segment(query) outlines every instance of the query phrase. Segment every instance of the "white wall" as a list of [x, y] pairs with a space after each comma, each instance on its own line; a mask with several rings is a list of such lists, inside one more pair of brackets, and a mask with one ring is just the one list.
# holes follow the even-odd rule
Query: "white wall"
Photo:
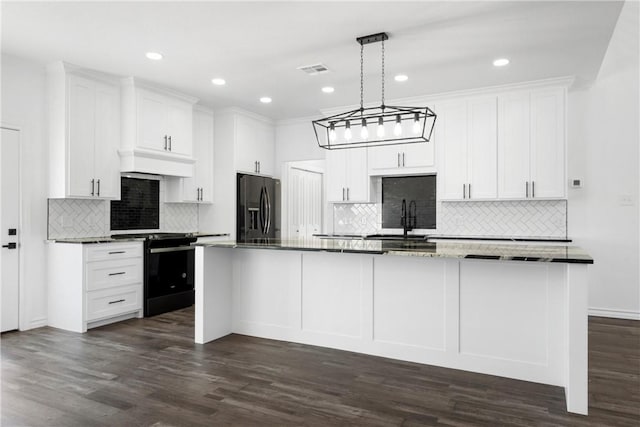
[[22, 212], [21, 259], [24, 267], [21, 272], [21, 286], [20, 329], [27, 329], [47, 325], [47, 291], [45, 245], [47, 229], [47, 187], [48, 165], [48, 146], [46, 137], [45, 110], [45, 71], [43, 66], [8, 55], [1, 55], [1, 121], [3, 125], [18, 126], [21, 130], [21, 206]]
[[[577, 245], [582, 247], [593, 256], [595, 263], [589, 270], [589, 305], [591, 314], [598, 315], [640, 319], [639, 222], [639, 128], [639, 61], [638, 54], [639, 22], [639, 2], [626, 2], [611, 40], [597, 79], [590, 88], [569, 93], [568, 115], [569, 161], [569, 178], [581, 178], [584, 182], [583, 189], [569, 189], [569, 234]], [[630, 197], [631, 203], [624, 201]]]
[[325, 160], [325, 150], [319, 147], [317, 143], [311, 122], [313, 118], [303, 118], [294, 120], [278, 122], [276, 126], [276, 137], [275, 170], [278, 177], [282, 175], [282, 168], [285, 162], [308, 160]]

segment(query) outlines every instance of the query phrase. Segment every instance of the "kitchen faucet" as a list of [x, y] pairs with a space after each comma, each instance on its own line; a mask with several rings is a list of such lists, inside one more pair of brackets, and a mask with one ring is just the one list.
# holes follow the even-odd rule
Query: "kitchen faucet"
[[416, 208], [416, 204], [414, 200], [411, 200], [409, 204], [409, 208], [407, 211], [406, 199], [402, 200], [401, 225], [403, 226], [404, 236], [406, 239], [408, 231], [413, 230], [416, 226], [417, 221]]

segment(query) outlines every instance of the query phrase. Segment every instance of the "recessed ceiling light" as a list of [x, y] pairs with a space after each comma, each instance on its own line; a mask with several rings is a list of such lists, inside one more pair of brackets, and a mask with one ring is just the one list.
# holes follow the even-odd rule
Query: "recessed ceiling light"
[[272, 99], [269, 97], [264, 96], [266, 97], [260, 97], [260, 102], [267, 104], [272, 102]]
[[329, 86], [327, 86], [322, 88], [322, 92], [327, 93], [332, 93], [334, 92], [334, 88]]
[[399, 74], [394, 77], [395, 81], [400, 82], [404, 82], [408, 80], [408, 76], [403, 74]]
[[214, 85], [218, 85], [219, 86], [227, 84], [225, 83], [227, 82], [223, 79], [221, 78], [214, 78], [211, 80]]
[[163, 59], [163, 55], [161, 53], [155, 52], [147, 52], [146, 55], [147, 58], [151, 60], [159, 60]]
[[497, 67], [500, 67], [508, 65], [510, 61], [506, 58], [500, 58], [493, 61], [493, 65]]

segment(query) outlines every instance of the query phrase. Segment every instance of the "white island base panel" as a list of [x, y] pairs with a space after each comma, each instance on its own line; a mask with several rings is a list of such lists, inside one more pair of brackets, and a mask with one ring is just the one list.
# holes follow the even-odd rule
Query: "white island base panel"
[[232, 333], [320, 346], [564, 387], [568, 411], [586, 415], [588, 410], [587, 377], [587, 264], [484, 260], [257, 249], [237, 249], [214, 247], [196, 247], [196, 303], [195, 342], [205, 343]]

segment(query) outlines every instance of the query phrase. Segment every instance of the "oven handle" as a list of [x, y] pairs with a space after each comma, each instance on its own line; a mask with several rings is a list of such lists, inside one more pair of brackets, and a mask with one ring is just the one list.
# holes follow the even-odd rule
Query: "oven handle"
[[182, 251], [195, 250], [195, 246], [182, 246], [178, 247], [160, 248], [157, 248], [149, 249], [149, 253], [158, 253], [175, 252]]

